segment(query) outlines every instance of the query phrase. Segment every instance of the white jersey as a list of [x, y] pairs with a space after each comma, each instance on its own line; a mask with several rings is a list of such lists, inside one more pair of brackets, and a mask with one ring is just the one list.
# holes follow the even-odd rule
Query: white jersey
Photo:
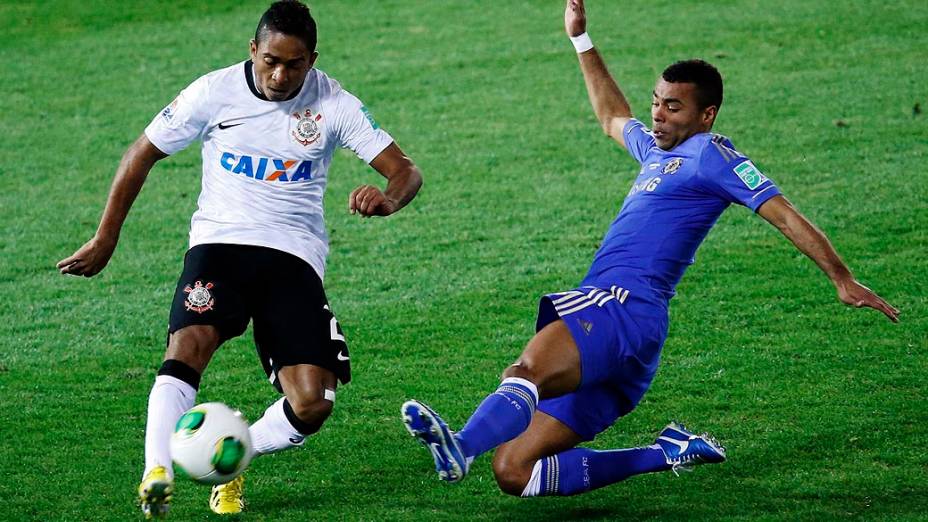
[[251, 62], [247, 61], [202, 76], [181, 92], [144, 130], [152, 144], [166, 154], [176, 153], [198, 138], [202, 141], [202, 186], [197, 209], [191, 220], [190, 247], [207, 243], [227, 243], [269, 247], [292, 254], [308, 262], [322, 279], [328, 250], [328, 239], [324, 224], [323, 199], [329, 167], [336, 147], [349, 148], [368, 164], [394, 140], [378, 127], [362, 103], [323, 72], [312, 68], [299, 92], [286, 101], [269, 101], [256, 89]]

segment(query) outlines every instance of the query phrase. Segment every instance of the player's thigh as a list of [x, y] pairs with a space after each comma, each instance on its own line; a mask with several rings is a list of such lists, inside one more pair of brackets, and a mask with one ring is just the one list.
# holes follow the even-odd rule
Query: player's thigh
[[193, 247], [185, 255], [183, 270], [178, 280], [171, 307], [169, 322], [169, 335], [191, 326], [211, 326], [217, 331], [220, 343], [243, 333], [248, 324], [249, 316], [247, 289], [250, 269], [248, 260], [243, 258], [243, 247], [223, 244], [206, 244]]
[[575, 390], [581, 382], [581, 365], [579, 349], [563, 320], [555, 320], [542, 328], [527, 344], [517, 361], [504, 372], [504, 377], [523, 377], [535, 383], [542, 398], [558, 396]]
[[178, 280], [172, 302], [169, 320], [168, 341], [165, 359], [179, 360], [202, 373], [216, 349], [227, 339], [240, 335], [247, 326], [249, 314], [245, 295], [248, 263], [239, 259], [240, 248], [234, 245], [206, 244], [193, 247], [185, 254], [183, 270]]
[[[622, 380], [627, 372], [626, 363], [629, 358], [656, 360], [651, 354], [641, 354], [642, 339], [647, 335], [638, 326], [637, 321], [627, 309], [628, 305], [619, 300], [612, 292], [593, 287], [583, 287], [574, 290], [546, 295], [540, 301], [536, 326], [538, 338], [556, 326], [559, 337], [572, 340], [570, 365], [579, 371], [579, 381], [572, 391], [615, 383]], [[546, 394], [545, 398], [555, 397], [555, 394]]]
[[164, 360], [175, 360], [180, 361], [202, 374], [214, 353], [222, 342], [219, 330], [211, 325], [191, 325], [169, 334], [168, 345], [165, 353]]
[[274, 256], [273, 265], [288, 274], [287, 285], [269, 279], [263, 286], [263, 291], [256, 294], [253, 322], [255, 340], [262, 362], [271, 379], [279, 384], [281, 372], [284, 368], [295, 366], [314, 366], [328, 371], [344, 384], [350, 380], [350, 358], [347, 345], [342, 330], [330, 308], [320, 279], [312, 268], [302, 260], [278, 251]]
[[497, 448], [493, 460], [494, 473], [500, 486], [508, 489], [524, 487], [530, 478], [535, 463], [541, 459], [571, 449], [584, 439], [561, 421], [541, 411], [536, 411], [528, 428], [521, 435]]

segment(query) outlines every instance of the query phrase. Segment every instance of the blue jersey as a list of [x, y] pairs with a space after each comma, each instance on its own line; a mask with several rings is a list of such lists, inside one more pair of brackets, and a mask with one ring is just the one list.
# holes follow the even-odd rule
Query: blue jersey
[[724, 210], [732, 203], [741, 204], [755, 211], [765, 202], [780, 192], [773, 182], [764, 176], [747, 157], [737, 151], [727, 137], [710, 133], [696, 134], [671, 150], [665, 151], [657, 146], [654, 138], [639, 120], [630, 120], [623, 130], [628, 151], [642, 166], [618, 214], [607, 232], [588, 272], [581, 284], [604, 288], [616, 285], [650, 293], [663, 300], [669, 300], [687, 267], [694, 262], [696, 250]]

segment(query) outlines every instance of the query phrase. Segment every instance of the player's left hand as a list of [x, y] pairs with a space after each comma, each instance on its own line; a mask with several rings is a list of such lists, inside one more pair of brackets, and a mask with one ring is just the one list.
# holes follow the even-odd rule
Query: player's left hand
[[398, 207], [397, 203], [389, 198], [378, 188], [372, 185], [362, 185], [353, 190], [349, 197], [349, 212], [353, 214], [359, 214], [363, 217], [380, 216], [387, 216], [395, 212]]
[[845, 304], [859, 308], [864, 307], [869, 307], [877, 310], [883, 313], [893, 322], [898, 322], [899, 310], [892, 306], [868, 288], [857, 281], [852, 279], [851, 281], [837, 285], [838, 297]]
[[569, 37], [573, 37], [578, 36], [586, 32], [586, 19], [585, 8], [583, 0], [568, 0], [566, 4], [565, 13], [565, 29]]

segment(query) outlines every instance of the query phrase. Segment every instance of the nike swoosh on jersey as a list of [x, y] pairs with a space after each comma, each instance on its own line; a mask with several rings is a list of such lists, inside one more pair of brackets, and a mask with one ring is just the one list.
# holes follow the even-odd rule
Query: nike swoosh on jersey
[[233, 127], [241, 125], [242, 125], [246, 122], [231, 123], [227, 122], [220, 122], [218, 126], [219, 130], [224, 130]]
[[339, 361], [347, 361], [351, 358], [349, 356], [345, 356], [341, 350], [336, 356]]

